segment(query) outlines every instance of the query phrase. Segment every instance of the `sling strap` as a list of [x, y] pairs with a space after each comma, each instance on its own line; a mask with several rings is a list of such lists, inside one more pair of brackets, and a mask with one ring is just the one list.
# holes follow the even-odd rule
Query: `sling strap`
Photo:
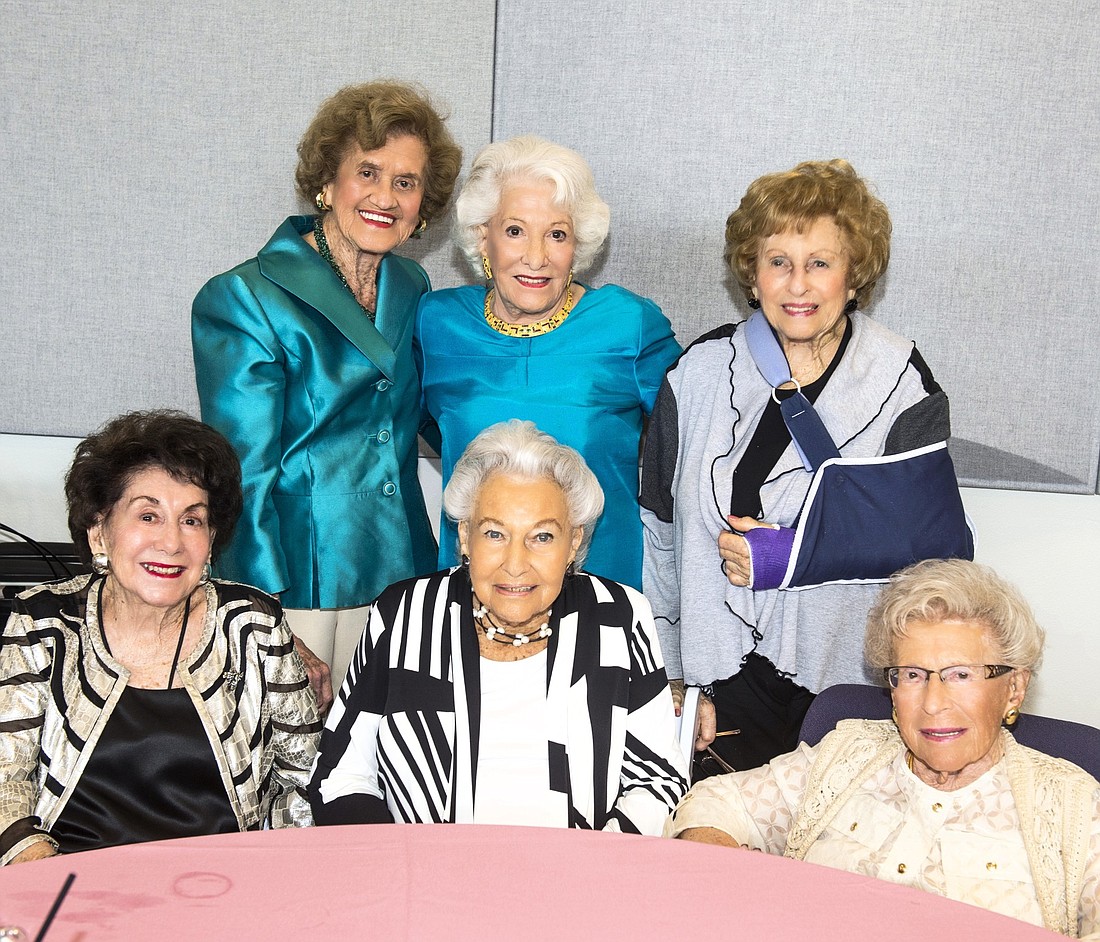
[[[807, 471], [813, 472], [828, 459], [840, 457], [840, 453], [814, 407], [801, 391], [801, 386], [793, 379], [787, 359], [771, 327], [762, 311], [756, 310], [745, 325], [746, 339], [750, 353], [759, 372], [773, 389], [772, 396], [779, 405], [780, 411], [804, 466]], [[780, 400], [774, 390], [788, 382], [795, 382], [796, 389], [793, 395]]]

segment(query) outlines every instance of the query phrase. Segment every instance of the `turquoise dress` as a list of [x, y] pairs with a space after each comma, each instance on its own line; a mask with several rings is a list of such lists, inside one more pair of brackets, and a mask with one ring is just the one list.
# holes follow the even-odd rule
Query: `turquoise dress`
[[[512, 418], [526, 419], [583, 455], [605, 492], [605, 511], [596, 526], [584, 570], [641, 589], [642, 532], [638, 502], [639, 445], [645, 417], [652, 409], [665, 372], [681, 353], [669, 322], [656, 304], [615, 285], [587, 289], [566, 320], [552, 332], [527, 339], [501, 335], [484, 321], [485, 287], [471, 286], [431, 292], [420, 301], [415, 325], [414, 352], [421, 377], [423, 413], [439, 429], [425, 428], [426, 437], [440, 448], [444, 486], [467, 444], [487, 426]], [[457, 528], [443, 516], [438, 560], [443, 567], [457, 562]]]

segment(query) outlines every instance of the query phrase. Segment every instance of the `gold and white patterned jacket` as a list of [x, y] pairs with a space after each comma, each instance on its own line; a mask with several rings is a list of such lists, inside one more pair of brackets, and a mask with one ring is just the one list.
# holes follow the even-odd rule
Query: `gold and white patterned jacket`
[[[21, 592], [0, 640], [0, 864], [6, 864], [34, 841], [45, 840], [74, 789], [126, 685], [130, 673], [109, 655], [99, 624], [97, 576], [84, 576], [38, 587]], [[212, 581], [205, 585], [207, 607], [202, 637], [178, 672], [203, 724], [240, 828], [306, 826], [313, 823], [305, 791], [320, 729], [316, 704], [278, 601], [258, 590], [235, 583]]]

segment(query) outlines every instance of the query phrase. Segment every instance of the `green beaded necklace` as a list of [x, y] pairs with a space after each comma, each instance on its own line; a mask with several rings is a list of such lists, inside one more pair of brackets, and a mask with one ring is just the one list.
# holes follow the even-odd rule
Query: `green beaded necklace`
[[345, 276], [332, 254], [323, 230], [323, 216], [319, 215], [315, 217], [314, 233], [319, 254], [330, 266], [342, 284], [352, 295], [368, 318], [374, 323], [376, 314], [358, 301]]

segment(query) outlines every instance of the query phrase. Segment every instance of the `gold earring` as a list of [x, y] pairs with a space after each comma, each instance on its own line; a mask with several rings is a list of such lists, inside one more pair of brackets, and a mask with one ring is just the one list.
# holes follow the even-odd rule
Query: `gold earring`
[[331, 205], [326, 202], [323, 190], [319, 191], [315, 198], [315, 204], [320, 212], [326, 212], [332, 209]]
[[1006, 726], [1011, 727], [1016, 723], [1020, 715], [1020, 711], [1014, 707], [1008, 710], [1004, 716], [1003, 721]]
[[486, 280], [492, 281], [493, 277], [493, 272], [487, 255], [483, 254], [482, 256], [483, 270]]
[[892, 710], [892, 719], [895, 725], [898, 725], [898, 715], [895, 706]]
[[419, 238], [426, 230], [427, 226], [427, 221], [421, 217], [419, 220], [417, 225], [412, 233], [413, 237]]

